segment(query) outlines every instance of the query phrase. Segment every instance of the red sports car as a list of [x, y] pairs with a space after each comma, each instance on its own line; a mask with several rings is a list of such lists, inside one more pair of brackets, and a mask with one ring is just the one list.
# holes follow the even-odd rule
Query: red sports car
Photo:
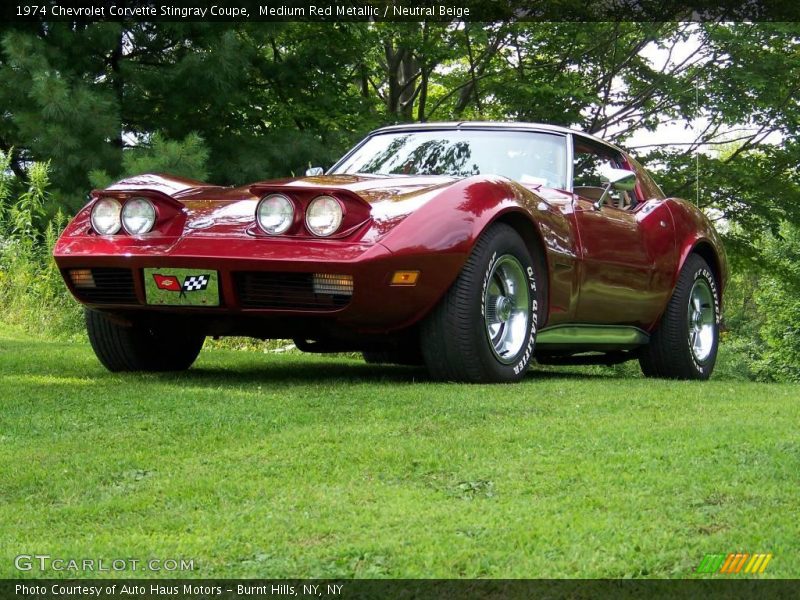
[[532, 361], [548, 364], [610, 364], [637, 358], [646, 376], [706, 380], [713, 370], [718, 347], [720, 307], [728, 269], [721, 241], [708, 219], [693, 204], [665, 195], [651, 177], [628, 153], [589, 135], [559, 127], [538, 124], [461, 122], [390, 126], [374, 131], [326, 172], [311, 168], [306, 177], [266, 181], [242, 187], [222, 187], [163, 175], [138, 175], [96, 192], [60, 237], [53, 254], [71, 292], [85, 305], [88, 336], [100, 361], [111, 371], [181, 370], [191, 366], [208, 335], [293, 339], [299, 349], [310, 352], [361, 351], [369, 362], [425, 365], [434, 379], [505, 383], [521, 379]]

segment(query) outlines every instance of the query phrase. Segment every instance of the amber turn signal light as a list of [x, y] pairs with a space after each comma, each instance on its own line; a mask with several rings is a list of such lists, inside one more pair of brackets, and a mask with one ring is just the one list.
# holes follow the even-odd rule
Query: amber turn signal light
[[73, 269], [69, 271], [70, 279], [75, 288], [95, 288], [96, 284], [94, 280], [93, 275], [90, 269]]
[[333, 274], [315, 273], [313, 276], [313, 290], [317, 294], [352, 296], [353, 292], [353, 277], [350, 275], [339, 275]]
[[412, 286], [416, 285], [420, 272], [418, 271], [396, 271], [393, 275], [391, 281], [391, 285], [396, 286]]

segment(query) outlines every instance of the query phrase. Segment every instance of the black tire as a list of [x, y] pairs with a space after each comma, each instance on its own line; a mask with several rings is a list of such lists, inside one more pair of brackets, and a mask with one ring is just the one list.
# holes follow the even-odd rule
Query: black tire
[[137, 324], [127, 326], [116, 322], [102, 313], [86, 309], [85, 318], [89, 340], [98, 360], [111, 372], [130, 371], [180, 371], [188, 369], [196, 359], [204, 343], [205, 336], [194, 332], [182, 326], [163, 322], [156, 326]]
[[[648, 345], [641, 350], [639, 360], [642, 371], [648, 377], [691, 380], [708, 380], [713, 370], [717, 355], [719, 336], [720, 303], [718, 284], [712, 270], [704, 259], [693, 253], [687, 259], [681, 271], [674, 292]], [[700, 344], [701, 352], [692, 344], [697, 338], [699, 328], [704, 324], [691, 320], [690, 309], [692, 294], [699, 290], [704, 294], [706, 289], [711, 293], [706, 302], [700, 302], [705, 315], [704, 320], [708, 326], [704, 331], [708, 344]]]
[[419, 351], [405, 350], [376, 350], [371, 351], [363, 351], [362, 355], [366, 363], [371, 364], [382, 364], [411, 366], [420, 366], [424, 365], [424, 359]]
[[[516, 382], [523, 378], [533, 358], [537, 328], [543, 317], [543, 288], [540, 270], [519, 234], [507, 224], [498, 223], [491, 226], [481, 235], [460, 274], [442, 300], [422, 324], [421, 337], [421, 349], [427, 368], [434, 379], [442, 380], [489, 383]], [[519, 303], [517, 315], [527, 314], [527, 324], [507, 331], [517, 331], [521, 334], [514, 336], [521, 344], [516, 351], [516, 343], [501, 358], [490, 336], [488, 322], [492, 311], [499, 315], [502, 307], [486, 307], [487, 296], [492, 290], [500, 268], [507, 266], [514, 270], [520, 267], [523, 279], [519, 288], [525, 290], [526, 294], [499, 294], [496, 298], [498, 302], [501, 296]], [[497, 321], [500, 334], [508, 323]]]

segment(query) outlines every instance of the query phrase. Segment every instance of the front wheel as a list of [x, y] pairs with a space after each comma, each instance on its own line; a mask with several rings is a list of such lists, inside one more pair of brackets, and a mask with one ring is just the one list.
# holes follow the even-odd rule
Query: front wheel
[[664, 314], [648, 345], [642, 349], [639, 360], [643, 373], [649, 377], [658, 377], [674, 379], [705, 380], [711, 376], [716, 360], [719, 337], [719, 296], [717, 280], [707, 262], [700, 256], [693, 254], [688, 257], [680, 274], [675, 289]]
[[475, 382], [514, 382], [522, 379], [532, 359], [538, 323], [542, 317], [542, 288], [539, 270], [524, 242], [517, 232], [508, 225], [499, 223], [491, 226], [481, 235], [459, 276], [445, 296], [422, 324], [422, 353], [429, 371], [434, 379]]
[[85, 313], [86, 326], [90, 343], [98, 359], [110, 371], [180, 371], [188, 369], [196, 359], [204, 343], [205, 336], [179, 324], [164, 322], [150, 324], [138, 323], [123, 325], [103, 313], [87, 309]]

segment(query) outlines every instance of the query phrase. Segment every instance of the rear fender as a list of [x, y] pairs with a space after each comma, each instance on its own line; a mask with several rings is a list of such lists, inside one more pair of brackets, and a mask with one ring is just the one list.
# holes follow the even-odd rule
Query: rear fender
[[697, 207], [681, 199], [671, 198], [666, 201], [674, 219], [678, 261], [675, 269], [673, 279], [673, 288], [677, 284], [677, 280], [686, 261], [691, 254], [697, 253], [708, 262], [717, 279], [720, 307], [722, 307], [723, 298], [728, 279], [728, 269], [727, 260], [721, 238], [711, 222]]

